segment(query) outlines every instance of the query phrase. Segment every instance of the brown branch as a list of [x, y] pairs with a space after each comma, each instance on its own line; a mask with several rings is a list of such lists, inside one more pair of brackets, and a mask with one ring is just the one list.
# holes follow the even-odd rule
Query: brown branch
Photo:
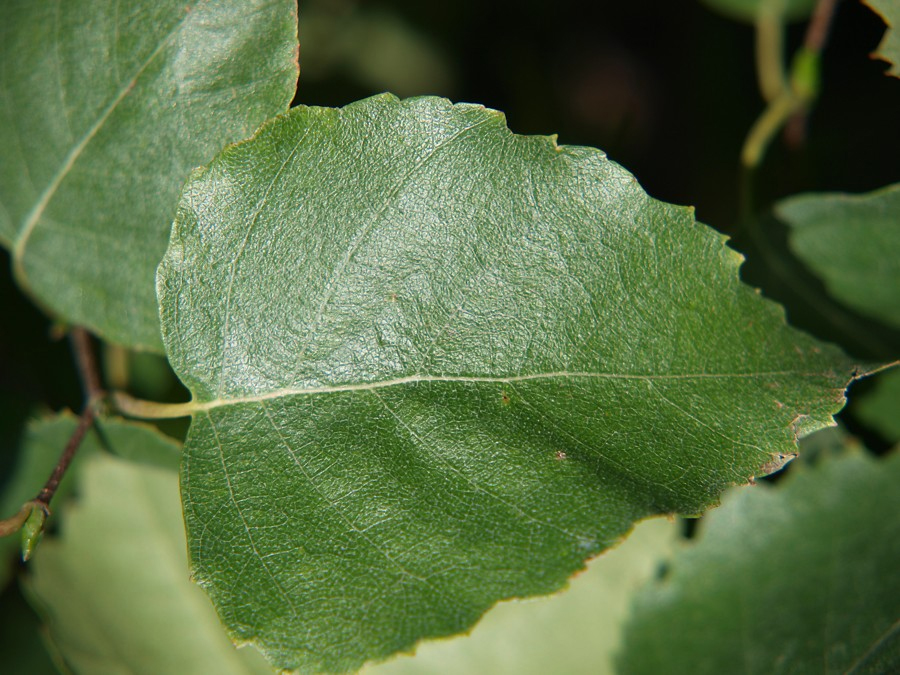
[[58, 488], [60, 483], [76, 454], [87, 431], [94, 419], [93, 404], [89, 401], [84, 407], [78, 423], [50, 476], [44, 486], [34, 500], [49, 509], [49, 504]]
[[79, 421], [59, 459], [52, 473], [34, 501], [49, 510], [50, 503], [95, 417], [95, 408], [105, 395], [100, 379], [90, 334], [82, 328], [74, 328], [70, 336], [80, 376], [85, 392], [85, 401]]
[[[819, 0], [808, 25], [804, 40], [803, 49], [818, 58], [824, 48], [828, 38], [838, 0]], [[805, 105], [791, 116], [784, 129], [784, 141], [792, 149], [796, 149], [803, 145], [806, 139], [807, 129], [807, 120], [809, 113], [809, 106]]]
[[838, 0], [819, 0], [816, 6], [805, 35], [804, 46], [810, 51], [817, 53], [821, 53], [826, 43]]

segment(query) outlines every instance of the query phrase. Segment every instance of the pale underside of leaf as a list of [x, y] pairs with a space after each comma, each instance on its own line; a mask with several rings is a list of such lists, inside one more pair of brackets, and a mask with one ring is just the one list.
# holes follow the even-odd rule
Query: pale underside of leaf
[[194, 414], [183, 463], [182, 488], [193, 570], [237, 641], [254, 641], [279, 668], [341, 672], [410, 648], [420, 639], [464, 631], [497, 600], [553, 592], [590, 557], [616, 543], [639, 519], [655, 513], [702, 511], [727, 485], [746, 482], [777, 456], [790, 456], [797, 436], [830, 423], [854, 366], [836, 351], [788, 328], [779, 309], [736, 280], [740, 258], [687, 210], [651, 200], [629, 174], [593, 149], [558, 146], [550, 139], [512, 135], [497, 112], [430, 98], [403, 101], [382, 95], [338, 110], [298, 107], [194, 173], [184, 192], [168, 252], [157, 274], [164, 340], [173, 366], [195, 397], [183, 410]]
[[109, 339], [132, 346], [162, 350], [152, 276], [165, 248], [179, 188], [190, 169], [208, 158], [225, 143], [245, 136], [266, 118], [285, 109], [293, 93], [296, 76], [296, 10], [293, 2], [243, 2], [202, 0], [189, 7], [179, 0], [130, 3], [58, 0], [54, 2], [7, 2], [0, 11], [0, 142], [5, 154], [0, 176], [0, 241], [11, 248], [16, 279], [50, 312], [72, 323], [84, 324]]
[[[207, 597], [189, 582], [176, 472], [166, 468], [142, 466], [98, 452], [85, 461], [80, 478], [80, 500], [62, 508], [61, 536], [48, 537], [35, 557], [27, 587], [44, 614], [50, 642], [68, 666], [81, 675], [100, 673], [128, 673], [147, 675], [170, 673], [214, 673], [218, 675], [260, 675], [273, 672], [254, 649], [236, 650], [226, 637]], [[162, 443], [145, 429], [118, 424], [118, 440], [136, 453]]]

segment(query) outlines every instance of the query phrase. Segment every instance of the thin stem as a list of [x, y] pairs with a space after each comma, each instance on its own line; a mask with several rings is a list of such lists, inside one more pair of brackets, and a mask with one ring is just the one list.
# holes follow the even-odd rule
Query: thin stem
[[104, 394], [93, 348], [91, 336], [85, 329], [76, 327], [71, 331], [71, 339], [78, 369], [87, 398], [89, 402], [102, 398]]
[[34, 500], [49, 509], [49, 505], [62, 479], [75, 456], [88, 429], [94, 421], [93, 405], [89, 402], [83, 410], [78, 423], [56, 465], [51, 475]]
[[766, 149], [774, 137], [797, 108], [798, 101], [789, 90], [785, 90], [782, 94], [771, 103], [753, 125], [745, 141], [741, 154], [741, 164], [748, 169], [756, 169], [761, 162]]
[[104, 347], [104, 370], [109, 388], [115, 390], [123, 390], [128, 388], [129, 380], [129, 366], [130, 356], [128, 350], [121, 346], [107, 343]]
[[807, 29], [804, 42], [804, 46], [811, 52], [821, 53], [826, 43], [838, 0], [820, 0], [817, 4]]
[[105, 395], [101, 383], [90, 334], [82, 328], [74, 328], [70, 335], [79, 373], [85, 393], [86, 400], [78, 423], [50, 476], [34, 501], [49, 510], [49, 505], [95, 417], [95, 407]]
[[762, 6], [758, 14], [755, 25], [755, 44], [756, 66], [759, 87], [764, 100], [771, 102], [787, 89], [787, 80], [784, 64], [784, 21], [781, 2], [770, 3]]
[[126, 393], [117, 391], [111, 394], [111, 401], [116, 410], [125, 416], [143, 420], [162, 419], [171, 419], [191, 416], [197, 410], [197, 406], [192, 402], [180, 403], [160, 403], [134, 398]]
[[[806, 58], [815, 65], [817, 70], [821, 55], [827, 41], [838, 2], [838, 0], [819, 0], [808, 25], [804, 40], [803, 49], [806, 53]], [[806, 141], [807, 121], [809, 113], [809, 106], [805, 105], [796, 110], [785, 126], [784, 137], [786, 144], [793, 149], [799, 148]], [[810, 92], [810, 101], [817, 94], [818, 84], [818, 73], [816, 73], [814, 91]]]

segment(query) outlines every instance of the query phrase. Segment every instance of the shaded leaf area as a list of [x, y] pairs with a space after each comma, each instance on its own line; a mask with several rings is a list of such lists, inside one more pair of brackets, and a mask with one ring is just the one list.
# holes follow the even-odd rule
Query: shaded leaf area
[[[55, 513], [70, 497], [85, 458], [103, 449], [140, 464], [177, 470], [180, 460], [180, 450], [177, 444], [148, 426], [131, 422], [110, 419], [97, 422], [86, 436], [69, 470], [62, 481], [51, 506]], [[0, 518], [14, 515], [23, 503], [34, 498], [49, 477], [77, 424], [77, 418], [69, 412], [60, 415], [31, 421], [26, 427], [17, 464], [0, 501]], [[16, 533], [0, 539], [0, 587], [8, 581], [14, 557], [20, 548], [20, 537]], [[46, 527], [53, 528], [56, 519], [54, 514]]]
[[10, 584], [0, 594], [0, 653], [3, 657], [4, 672], [16, 674], [21, 673], [31, 675], [55, 675], [59, 672], [51, 659], [41, 634], [41, 626], [37, 617], [21, 593], [18, 584]]
[[706, 518], [696, 544], [674, 558], [670, 574], [637, 595], [635, 613], [628, 627], [620, 665], [622, 673], [853, 673], [895, 673], [900, 665], [900, 579], [895, 572], [900, 555], [900, 453], [879, 461], [860, 451], [848, 451], [842, 457], [822, 458], [814, 467], [794, 466], [785, 480], [772, 487], [765, 485], [728, 494], [724, 505]]
[[207, 160], [226, 143], [248, 136], [263, 120], [284, 110], [294, 94], [296, 79], [296, 4], [292, 1], [203, 0], [189, 5], [182, 0], [147, 0], [127, 3], [87, 0], [39, 2], [20, 0], [0, 4], [0, 146], [4, 151], [0, 174], [0, 242], [12, 249], [17, 279], [49, 312], [69, 322], [84, 325], [111, 341], [161, 351], [158, 314], [153, 285], [154, 271], [165, 250], [179, 189], [191, 168]]
[[865, 4], [871, 8], [880, 16], [887, 26], [885, 33], [874, 56], [888, 62], [891, 66], [887, 73], [896, 77], [900, 77], [900, 70], [898, 66], [900, 62], [900, 35], [897, 34], [900, 27], [900, 0], [864, 0]]
[[794, 21], [804, 20], [810, 16], [816, 4], [816, 0], [703, 0], [703, 3], [721, 13], [734, 19], [752, 23], [763, 13], [773, 14]]
[[775, 212], [791, 227], [789, 239], [792, 250], [805, 264], [823, 279], [830, 292], [841, 301], [862, 312], [895, 327], [900, 327], [900, 288], [896, 282], [900, 277], [900, 229], [896, 226], [900, 218], [900, 183], [861, 195], [830, 193], [801, 195], [783, 200], [776, 205]]
[[[163, 673], [213, 673], [224, 675], [247, 675], [273, 673], [260, 654], [251, 648], [238, 650], [228, 640], [207, 597], [189, 579], [176, 471], [139, 465], [100, 452], [84, 461], [79, 483], [81, 499], [63, 508], [61, 536], [45, 539], [33, 560], [26, 588], [45, 619], [52, 644], [70, 669], [81, 675], [119, 672], [152, 675]], [[139, 427], [131, 438], [133, 447], [140, 447], [147, 439]]]
[[773, 458], [794, 451], [796, 437], [830, 423], [854, 367], [839, 352], [786, 327], [781, 310], [736, 280], [740, 258], [686, 209], [649, 199], [632, 176], [594, 149], [559, 146], [550, 138], [514, 136], [498, 112], [427, 97], [405, 101], [382, 95], [338, 110], [300, 107], [264, 127], [252, 140], [228, 149], [186, 185], [170, 246], [158, 275], [164, 337], [173, 367], [194, 395], [181, 482], [192, 566], [236, 640], [255, 641], [278, 667], [341, 672], [410, 648], [419, 639], [466, 631], [496, 600], [554, 592], [591, 556], [614, 544], [640, 518], [662, 512], [700, 513], [727, 486], [774, 470]]
[[861, 421], [871, 426], [888, 441], [892, 443], [900, 443], [900, 370], [895, 369], [878, 375], [873, 389], [858, 400], [855, 410]]
[[661, 561], [669, 557], [678, 536], [679, 525], [664, 519], [654, 519], [637, 525], [626, 541], [589, 563], [586, 570], [575, 577], [565, 591], [555, 596], [500, 604], [484, 616], [471, 635], [419, 645], [414, 656], [406, 656], [363, 670], [370, 675], [465, 675], [472, 673], [491, 673], [497, 675], [542, 675], [555, 672], [570, 675], [613, 675], [613, 658], [630, 605], [631, 595], [656, 572]]

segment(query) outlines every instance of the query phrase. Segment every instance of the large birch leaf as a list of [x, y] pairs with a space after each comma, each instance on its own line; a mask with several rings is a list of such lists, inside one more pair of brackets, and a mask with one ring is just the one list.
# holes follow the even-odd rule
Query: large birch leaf
[[620, 673], [638, 675], [663, 673], [700, 675], [736, 672], [762, 675], [792, 673], [879, 675], [900, 671], [900, 575], [896, 574], [900, 551], [900, 454], [896, 453], [880, 462], [858, 451], [839, 458], [824, 456], [814, 468], [794, 467], [783, 482], [735, 492], [705, 520], [696, 544], [673, 558], [670, 576], [646, 588], [637, 598], [633, 619], [627, 629]]
[[900, 183], [861, 195], [838, 193], [805, 194], [786, 199], [776, 204], [775, 211], [790, 227], [789, 242], [794, 253], [819, 275], [834, 296], [852, 307], [894, 327], [900, 328], [900, 248]]
[[286, 109], [294, 93], [297, 73], [296, 6], [294, 0], [144, 0], [122, 3], [111, 0], [11, 0], [0, 5], [0, 242], [12, 249], [17, 279], [45, 308], [69, 322], [85, 325], [109, 340], [161, 350], [153, 277], [155, 269], [164, 252], [179, 191], [191, 168], [206, 161], [226, 143], [248, 136], [262, 121]]
[[278, 667], [340, 672], [412, 647], [418, 639], [462, 632], [499, 599], [555, 592], [591, 556], [611, 546], [641, 518], [658, 512], [702, 512], [729, 485], [772, 470], [795, 450], [795, 437], [830, 423], [854, 368], [839, 352], [785, 326], [782, 310], [737, 281], [740, 256], [726, 247], [723, 237], [693, 220], [692, 210], [649, 199], [632, 176], [595, 149], [559, 146], [550, 138], [513, 136], [498, 112], [427, 97], [407, 101], [381, 95], [338, 110], [300, 107], [267, 125], [251, 140], [227, 149], [187, 183], [158, 280], [164, 341], [173, 366], [193, 393], [194, 401], [172, 411], [194, 414], [183, 461], [182, 490], [193, 571], [237, 641], [254, 641]]

